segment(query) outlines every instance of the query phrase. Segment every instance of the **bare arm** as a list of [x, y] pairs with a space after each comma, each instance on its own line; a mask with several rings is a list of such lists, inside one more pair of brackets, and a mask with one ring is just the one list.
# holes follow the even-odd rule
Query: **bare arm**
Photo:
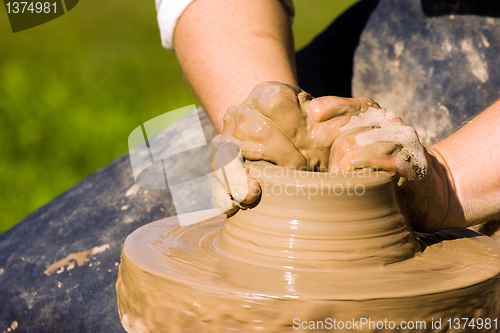
[[186, 10], [179, 19], [174, 34], [174, 41], [177, 55], [182, 68], [201, 103], [208, 113], [219, 133], [222, 129], [222, 119], [225, 112], [230, 106], [241, 103], [248, 95], [254, 86], [263, 81], [277, 81], [296, 85], [295, 60], [292, 33], [285, 11], [281, 3], [277, 0], [196, 0]]
[[459, 130], [444, 140], [430, 147], [431, 151], [438, 152], [437, 157], [446, 163], [449, 170], [448, 179], [451, 191], [455, 195], [450, 195], [450, 200], [447, 218], [449, 224], [456, 223], [455, 227], [468, 226], [494, 219], [500, 218], [500, 100], [491, 106]]

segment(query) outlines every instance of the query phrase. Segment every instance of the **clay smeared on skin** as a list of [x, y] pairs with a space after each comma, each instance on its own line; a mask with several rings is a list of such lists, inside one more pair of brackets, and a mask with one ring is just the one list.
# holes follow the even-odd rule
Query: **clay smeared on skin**
[[[365, 98], [348, 99], [330, 96], [315, 99], [298, 88], [274, 82], [268, 82], [257, 86], [242, 104], [231, 108], [226, 115], [223, 132], [214, 141], [235, 143], [241, 147], [243, 157], [247, 160], [264, 160], [288, 168], [304, 168], [308, 170], [332, 172], [338, 170], [360, 169], [368, 167], [375, 167], [379, 170], [396, 172], [402, 186], [413, 185], [405, 189], [411, 199], [407, 206], [412, 213], [413, 221], [422, 231], [434, 231], [432, 222], [437, 228], [446, 217], [448, 195], [437, 176], [440, 172], [438, 165], [429, 165], [426, 152], [413, 128], [405, 125], [397, 113], [391, 110], [383, 109], [375, 102]], [[238, 209], [239, 204], [228, 195], [227, 185], [219, 181], [214, 184], [214, 198], [222, 212], [231, 213]], [[234, 178], [233, 183], [246, 184], [246, 175], [241, 173], [228, 173], [228, 178]], [[256, 195], [249, 195], [250, 198], [256, 199]], [[240, 191], [241, 197], [246, 193]]]
[[[239, 212], [229, 220], [219, 217], [180, 228], [175, 217], [153, 223], [139, 229], [127, 238], [123, 250], [117, 285], [118, 306], [124, 326], [128, 332], [207, 332], [230, 330], [241, 332], [268, 331], [289, 333], [293, 318], [305, 320], [320, 320], [328, 317], [345, 320], [369, 315], [372, 320], [425, 320], [429, 326], [431, 318], [464, 317], [496, 317], [499, 298], [500, 253], [493, 240], [478, 234], [441, 234], [426, 243], [422, 253], [407, 220], [400, 212], [391, 175], [384, 173], [367, 174], [367, 170], [341, 174], [332, 179], [328, 173], [301, 172], [272, 166], [264, 172], [265, 163], [259, 162], [250, 166], [251, 175], [261, 183], [264, 196], [255, 208]], [[355, 188], [360, 183], [366, 188], [363, 196], [349, 195]], [[328, 189], [339, 188], [344, 185], [344, 195], [326, 194]]]
[[[277, 82], [265, 82], [256, 86], [245, 101], [239, 105], [229, 108], [224, 116], [223, 132], [212, 140], [217, 143], [226, 142], [231, 142], [236, 144], [240, 147], [243, 158], [248, 161], [264, 160], [279, 166], [294, 168], [304, 168], [316, 171], [328, 171], [332, 145], [341, 133], [341, 127], [347, 125], [351, 117], [364, 112], [369, 109], [379, 108], [378, 104], [368, 98], [352, 98], [328, 97], [315, 99], [300, 88]], [[221, 211], [226, 211], [240, 203], [225, 192], [224, 188], [227, 184], [223, 183], [218, 177], [214, 185], [214, 196]], [[245, 184], [245, 175], [237, 174], [227, 174], [231, 178], [235, 178], [230, 182]], [[212, 159], [217, 160], [219, 156], [215, 154]]]
[[[409, 181], [422, 178], [427, 174], [427, 160], [425, 156], [424, 149], [415, 130], [411, 127], [405, 125], [399, 116], [393, 110], [369, 108], [367, 111], [351, 118], [348, 124], [342, 127], [341, 130], [343, 132], [359, 128], [369, 128], [372, 130], [364, 131], [354, 137], [358, 147], [362, 147], [372, 145], [384, 142], [388, 142], [399, 147], [396, 157], [396, 163], [397, 170], [401, 176], [405, 177]], [[367, 154], [373, 156], [373, 152], [367, 151]]]
[[380, 154], [395, 155], [395, 162], [380, 163], [379, 167], [384, 170], [385, 164], [396, 169], [400, 175], [410, 181], [424, 177], [427, 173], [427, 162], [423, 148], [414, 129], [405, 125], [396, 112], [382, 108], [375, 102], [365, 98], [348, 99], [330, 96], [315, 99], [299, 88], [276, 82], [266, 82], [255, 87], [248, 98], [241, 105], [230, 108], [224, 118], [224, 127], [222, 133], [213, 140], [217, 142], [233, 142], [241, 147], [243, 157], [247, 160], [264, 160], [280, 166], [297, 168], [305, 167], [309, 170], [322, 171], [333, 170], [336, 165], [335, 155], [339, 149], [342, 154], [348, 149], [337, 144], [348, 132], [359, 131], [355, 138], [355, 148], [370, 146], [377, 149], [357, 149], [356, 160], [349, 160], [342, 168], [358, 168], [371, 166], [380, 161]]
[[351, 99], [336, 97], [332, 97], [335, 101], [331, 117], [327, 119], [317, 119], [315, 108], [309, 106], [311, 102], [321, 103], [321, 98], [315, 99], [304, 91], [296, 87], [277, 82], [265, 82], [255, 87], [247, 99], [239, 105], [231, 107], [224, 116], [224, 127], [222, 133], [215, 138], [214, 142], [232, 142], [238, 144], [241, 148], [243, 157], [247, 160], [264, 160], [280, 166], [297, 168], [306, 166], [310, 170], [320, 169], [327, 170], [329, 162], [330, 149], [334, 141], [341, 133], [340, 128], [348, 123], [351, 116], [364, 112], [371, 106], [379, 107], [376, 103], [366, 98]]

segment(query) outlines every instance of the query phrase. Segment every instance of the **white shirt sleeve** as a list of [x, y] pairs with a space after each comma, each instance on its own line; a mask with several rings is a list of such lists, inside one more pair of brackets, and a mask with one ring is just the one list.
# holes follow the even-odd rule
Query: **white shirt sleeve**
[[[156, 0], [157, 17], [160, 31], [161, 39], [163, 47], [170, 50], [174, 50], [173, 37], [174, 31], [178, 20], [184, 11], [194, 0]], [[288, 16], [290, 25], [293, 22], [294, 8], [292, 0], [279, 0], [283, 5]]]

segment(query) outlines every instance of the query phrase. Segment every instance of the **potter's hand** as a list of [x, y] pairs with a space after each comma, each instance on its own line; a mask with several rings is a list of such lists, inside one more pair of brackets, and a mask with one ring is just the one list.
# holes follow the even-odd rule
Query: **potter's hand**
[[329, 171], [353, 169], [365, 167], [376, 167], [384, 170], [396, 172], [397, 176], [404, 177], [399, 182], [412, 223], [417, 230], [426, 231], [433, 231], [445, 228], [443, 224], [448, 210], [448, 185], [445, 166], [440, 163], [438, 155], [428, 148], [422, 146], [415, 130], [411, 127], [405, 125], [399, 116], [395, 112], [385, 109], [371, 109], [352, 118], [348, 124], [340, 128], [342, 133], [332, 145]]
[[243, 205], [252, 203], [259, 195], [260, 187], [257, 181], [247, 174], [240, 148], [236, 144], [229, 142], [212, 142], [211, 148], [212, 162], [212, 167], [214, 178], [214, 184], [212, 189], [212, 193], [216, 204], [223, 213], [229, 214], [233, 214]]
[[[348, 123], [352, 115], [356, 115], [372, 107], [380, 107], [370, 99], [362, 98], [351, 99], [336, 97], [314, 98], [299, 88], [276, 82], [265, 82], [256, 86], [246, 100], [238, 106], [231, 107], [224, 115], [224, 125], [222, 133], [214, 139], [214, 142], [228, 142], [237, 144], [241, 149], [242, 157], [246, 160], [266, 160], [278, 166], [327, 171], [331, 145], [341, 133], [340, 128]], [[240, 170], [232, 173], [227, 172], [225, 179], [222, 174], [217, 175], [213, 194], [222, 211], [235, 211], [240, 204], [249, 204], [256, 200], [261, 192], [258, 183], [249, 176], [233, 165], [233, 170]], [[219, 156], [225, 154], [214, 151], [212, 159], [216, 161], [224, 159]], [[231, 184], [239, 185], [240, 191], [231, 191]], [[245, 195], [243, 188], [247, 183], [249, 192]]]

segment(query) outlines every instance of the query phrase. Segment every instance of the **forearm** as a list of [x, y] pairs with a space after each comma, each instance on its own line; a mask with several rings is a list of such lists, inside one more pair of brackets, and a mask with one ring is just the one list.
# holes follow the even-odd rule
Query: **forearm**
[[449, 172], [448, 179], [450, 186], [450, 199], [447, 219], [449, 223], [454, 223], [456, 227], [468, 226], [494, 219], [500, 218], [500, 101], [498, 101], [448, 138], [431, 147], [431, 150], [437, 151], [448, 168]]
[[278, 81], [296, 85], [295, 60], [292, 34], [284, 8], [278, 0], [196, 0], [186, 10], [179, 19], [174, 34], [174, 41], [177, 55], [182, 68], [195, 93], [209, 115], [219, 133], [222, 128], [222, 119], [225, 112], [230, 106], [241, 103], [248, 95], [253, 87], [264, 81]]

